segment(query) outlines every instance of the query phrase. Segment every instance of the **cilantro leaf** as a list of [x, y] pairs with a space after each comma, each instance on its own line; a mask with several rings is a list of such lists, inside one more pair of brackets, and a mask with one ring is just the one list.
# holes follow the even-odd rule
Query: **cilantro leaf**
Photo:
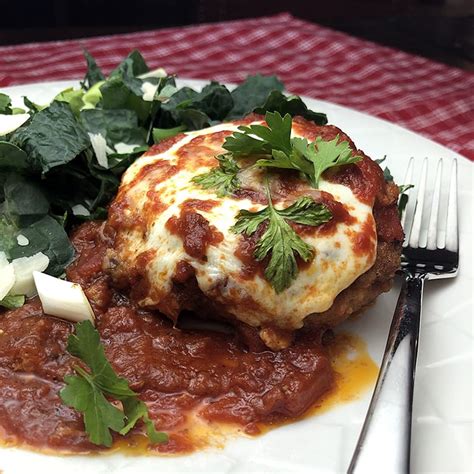
[[224, 154], [216, 157], [219, 163], [218, 167], [212, 169], [208, 172], [194, 177], [191, 181], [206, 189], [214, 189], [219, 197], [231, 194], [234, 191], [239, 187], [239, 181], [237, 176], [241, 168], [238, 165], [230, 154]]
[[267, 207], [257, 212], [242, 210], [238, 214], [236, 223], [232, 228], [233, 232], [252, 236], [263, 223], [268, 223], [267, 228], [256, 245], [254, 256], [257, 261], [262, 261], [271, 253], [269, 262], [265, 270], [265, 276], [278, 294], [289, 287], [298, 274], [298, 268], [296, 260], [297, 255], [306, 262], [312, 258], [314, 250], [310, 245], [303, 241], [286, 220], [301, 224], [315, 226], [328, 222], [332, 217], [331, 213], [325, 205], [316, 203], [309, 197], [302, 197], [286, 209], [278, 210], [274, 208], [269, 195]]
[[[129, 432], [141, 418], [144, 421], [151, 443], [164, 442], [168, 440], [167, 434], [156, 432], [153, 422], [149, 418], [147, 408], [144, 402], [138, 399], [137, 395], [129, 386], [127, 380], [117, 375], [107, 359], [98, 332], [89, 320], [76, 324], [76, 333], [69, 336], [67, 348], [68, 352], [82, 360], [90, 370], [89, 372], [78, 366], [74, 367], [77, 375], [67, 375], [65, 379], [66, 385], [60, 392], [61, 398], [65, 404], [74, 408], [84, 414], [85, 429], [92, 443], [111, 447], [112, 441], [110, 430], [118, 432], [123, 435]], [[114, 398], [122, 403], [123, 411], [119, 410], [105, 396]]]

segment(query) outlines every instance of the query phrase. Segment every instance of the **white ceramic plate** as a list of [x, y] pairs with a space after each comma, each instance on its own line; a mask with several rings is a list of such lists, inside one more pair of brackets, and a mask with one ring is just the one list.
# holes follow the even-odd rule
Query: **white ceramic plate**
[[[311, 109], [327, 113], [330, 122], [345, 131], [361, 149], [374, 159], [387, 155], [387, 164], [398, 182], [402, 182], [409, 157], [414, 156], [416, 160], [415, 173], [420, 171], [422, 158], [429, 156], [433, 180], [434, 166], [440, 157], [449, 161], [457, 156], [459, 165], [460, 241], [461, 262], [459, 276], [455, 280], [427, 282], [424, 301], [421, 341], [416, 379], [412, 456], [412, 472], [472, 472], [472, 429], [473, 425], [472, 402], [473, 303], [472, 296], [474, 291], [472, 242], [474, 237], [472, 221], [474, 215], [472, 206], [474, 164], [454, 152], [403, 128], [359, 112], [327, 102], [304, 98]], [[0, 473], [15, 474], [22, 472], [74, 474], [88, 472], [113, 474], [118, 473], [212, 472], [227, 473], [272, 472], [322, 472], [326, 473], [346, 472], [371, 395], [369, 390], [358, 400], [337, 406], [328, 412], [281, 427], [255, 439], [235, 438], [228, 441], [224, 449], [210, 449], [182, 457], [134, 457], [117, 454], [106, 456], [79, 456], [55, 457], [12, 448], [0, 448]], [[376, 305], [357, 321], [345, 323], [345, 328], [358, 334], [367, 342], [370, 354], [376, 362], [380, 363], [398, 292], [398, 287], [380, 297]], [[27, 95], [34, 102], [45, 103], [61, 90], [77, 83], [68, 81], [17, 86], [1, 90], [11, 96], [16, 105], [22, 105], [21, 96]], [[179, 83], [201, 88], [204, 81], [184, 80]]]

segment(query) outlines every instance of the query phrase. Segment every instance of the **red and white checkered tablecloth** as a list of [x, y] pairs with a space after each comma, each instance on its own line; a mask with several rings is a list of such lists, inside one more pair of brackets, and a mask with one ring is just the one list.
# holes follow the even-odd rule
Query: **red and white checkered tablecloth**
[[474, 160], [474, 74], [360, 39], [294, 18], [287, 13], [275, 16], [247, 20], [159, 30], [87, 39], [0, 47], [0, 87], [10, 85], [50, 80], [81, 78], [86, 70], [81, 48], [87, 48], [96, 58], [105, 71], [109, 71], [133, 48], [139, 48], [151, 67], [162, 67], [183, 77], [213, 79], [225, 82], [239, 82], [252, 73], [275, 74], [282, 79], [289, 91], [334, 102], [378, 116], [418, 132]]

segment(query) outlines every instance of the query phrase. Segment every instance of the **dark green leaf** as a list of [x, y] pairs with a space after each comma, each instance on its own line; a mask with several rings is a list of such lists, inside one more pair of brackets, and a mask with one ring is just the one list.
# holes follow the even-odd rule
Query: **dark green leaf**
[[70, 162], [83, 151], [90, 146], [90, 141], [84, 129], [76, 119], [69, 106], [65, 103], [55, 101], [50, 106], [34, 115], [29, 123], [14, 132], [11, 142], [20, 147], [27, 153], [29, 163], [33, 169], [45, 173], [57, 166]]
[[50, 262], [46, 272], [55, 276], [59, 276], [64, 272], [64, 268], [71, 262], [74, 256], [74, 250], [63, 227], [51, 216], [47, 215], [25, 228], [21, 229], [21, 234], [28, 238], [29, 244], [25, 246], [21, 246], [17, 245], [10, 249], [9, 253], [11, 258], [27, 257], [35, 254], [40, 251], [49, 257]]
[[0, 170], [10, 169], [11, 170], [23, 171], [28, 168], [27, 157], [26, 153], [18, 147], [8, 142], [4, 141], [0, 141]]
[[13, 220], [8, 218], [4, 213], [0, 213], [0, 252], [4, 252], [10, 258], [10, 250], [17, 245], [16, 238], [17, 233], [18, 229], [17, 224]]
[[23, 96], [23, 101], [26, 107], [29, 109], [30, 113], [34, 113], [33, 114], [42, 110], [46, 108], [47, 106], [46, 104], [45, 106], [34, 103], [29, 99], [27, 97]]
[[89, 133], [96, 134], [98, 133], [105, 137], [107, 144], [111, 147], [118, 143], [133, 144], [139, 146], [146, 146], [146, 130], [138, 125], [138, 120], [137, 116], [132, 110], [122, 109], [114, 110], [92, 109], [86, 109], [81, 111], [80, 115], [81, 121], [85, 129]]
[[110, 73], [110, 77], [118, 75], [123, 75], [125, 70], [126, 71], [130, 70], [131, 75], [138, 76], [149, 72], [149, 68], [146, 63], [146, 62], [141, 54], [138, 50], [134, 50]]
[[141, 89], [143, 82], [142, 80], [133, 76], [131, 72], [130, 66], [125, 70], [124, 75], [116, 75], [106, 81], [100, 88], [102, 96], [102, 105], [104, 109], [128, 109], [134, 111], [140, 120], [144, 123], [148, 118], [152, 110], [152, 102], [143, 101], [143, 93]]
[[184, 87], [171, 96], [169, 100], [162, 104], [162, 110], [171, 117], [173, 124], [184, 124], [188, 130], [196, 130], [210, 125], [214, 121], [223, 120], [233, 106], [233, 100], [231, 95], [227, 88], [215, 82], [208, 85], [199, 93], [188, 87]]
[[9, 96], [5, 94], [1, 93], [0, 94], [0, 114], [10, 115], [12, 113], [11, 104], [11, 100]]
[[408, 203], [409, 197], [406, 193], [409, 189], [414, 188], [414, 185], [410, 184], [407, 184], [399, 186], [399, 194], [398, 209], [400, 217], [401, 217]]
[[261, 114], [265, 114], [267, 111], [278, 112], [282, 115], [288, 114], [292, 116], [300, 116], [319, 125], [323, 125], [327, 124], [327, 118], [325, 114], [316, 112], [309, 110], [300, 97], [294, 95], [290, 96], [285, 96], [281, 91], [272, 91], [270, 94], [264, 104], [254, 110], [254, 112]]
[[91, 88], [95, 84], [104, 80], [105, 80], [105, 76], [103, 74], [101, 70], [98, 66], [95, 60], [85, 48], [84, 51], [84, 55], [86, 60], [87, 66], [87, 71], [84, 80], [82, 84], [83, 88], [87, 90]]
[[258, 107], [263, 105], [271, 92], [275, 90], [278, 91], [283, 91], [283, 83], [275, 76], [263, 76], [259, 74], [252, 76], [248, 76], [246, 80], [232, 91], [231, 94], [234, 104], [227, 116], [225, 120], [231, 120], [244, 117], [253, 111]]
[[49, 210], [49, 202], [41, 188], [35, 183], [15, 173], [8, 174], [4, 184], [4, 194], [6, 211], [9, 215], [18, 216], [43, 216], [47, 214]]

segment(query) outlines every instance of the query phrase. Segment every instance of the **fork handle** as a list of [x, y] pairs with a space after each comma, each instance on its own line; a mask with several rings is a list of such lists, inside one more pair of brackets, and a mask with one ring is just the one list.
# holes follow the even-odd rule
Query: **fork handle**
[[360, 436], [348, 470], [348, 474], [395, 473], [409, 473], [413, 391], [420, 323], [424, 275], [406, 273], [390, 329], [378, 379]]

